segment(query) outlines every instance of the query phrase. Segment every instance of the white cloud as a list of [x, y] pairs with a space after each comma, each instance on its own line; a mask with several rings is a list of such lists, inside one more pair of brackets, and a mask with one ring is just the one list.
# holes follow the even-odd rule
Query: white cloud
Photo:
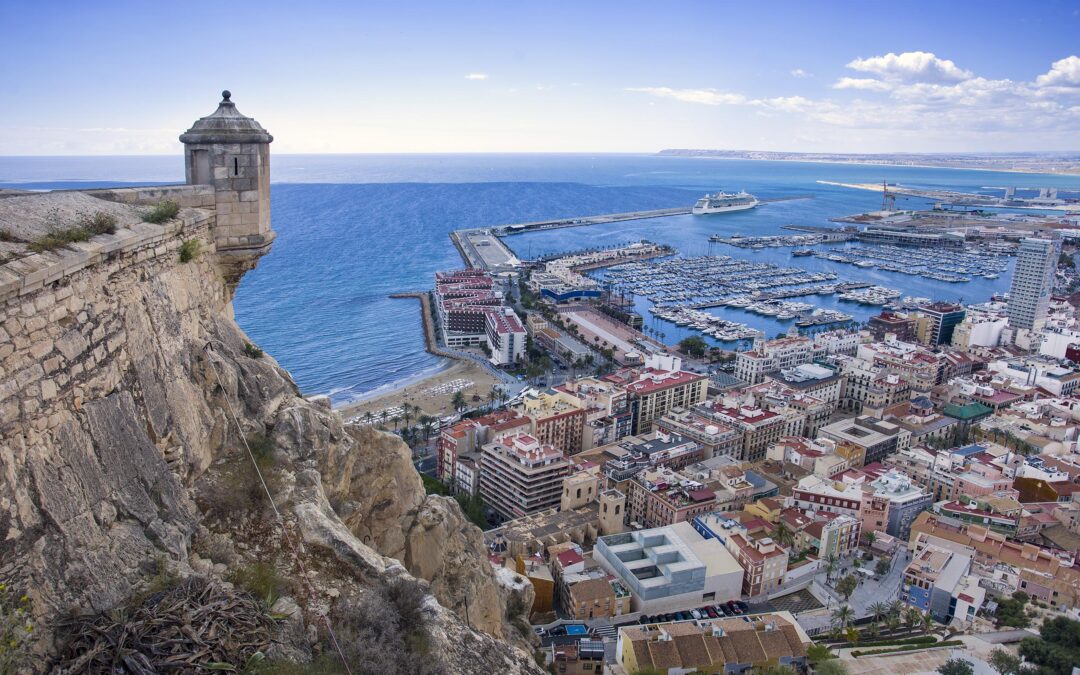
[[788, 97], [776, 97], [761, 99], [756, 99], [748, 102], [752, 105], [760, 106], [769, 109], [784, 112], [805, 112], [814, 108], [817, 104], [816, 102], [801, 96], [792, 96]]
[[1040, 87], [1080, 87], [1080, 57], [1072, 55], [1053, 63], [1050, 70], [1046, 73], [1038, 76], [1035, 81], [1036, 85]]
[[465, 75], [464, 79], [469, 80], [486, 80], [490, 77], [485, 73], [481, 73], [475, 72], [473, 73], [469, 73]]
[[751, 97], [738, 92], [722, 92], [714, 89], [646, 87], [627, 90], [694, 104], [742, 106], [763, 117], [789, 116], [800, 133], [832, 127], [871, 138], [942, 139], [945, 144], [960, 140], [970, 144], [1000, 145], [1005, 138], [1013, 146], [1029, 138], [1063, 138], [1080, 131], [1080, 58], [1073, 56], [1055, 62], [1047, 73], [1026, 81], [987, 78], [959, 68], [953, 62], [925, 52], [910, 52], [856, 60], [847, 65], [877, 77], [842, 77], [831, 88], [850, 91], [854, 98], [839, 100], [793, 96]]
[[929, 52], [916, 51], [897, 54], [893, 53], [867, 58], [857, 58], [847, 64], [848, 68], [858, 71], [872, 74], [887, 80], [907, 82], [936, 82], [940, 83], [961, 81], [973, 77], [973, 73], [958, 67], [953, 61], [940, 58]]
[[809, 77], [812, 75], [801, 68], [797, 68], [790, 71], [790, 75], [797, 78], [804, 78]]
[[711, 105], [736, 105], [746, 103], [748, 98], [741, 94], [722, 92], [712, 89], [675, 89], [667, 87], [633, 87], [625, 89], [628, 91], [648, 94], [659, 97], [672, 98], [684, 102]]
[[856, 89], [863, 90], [884, 91], [890, 89], [891, 85], [878, 79], [870, 78], [861, 78], [843, 77], [833, 84], [833, 88], [838, 89]]

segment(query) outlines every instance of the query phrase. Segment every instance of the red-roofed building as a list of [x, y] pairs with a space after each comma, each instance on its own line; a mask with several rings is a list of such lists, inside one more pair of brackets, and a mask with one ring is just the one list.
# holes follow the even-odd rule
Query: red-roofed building
[[497, 412], [477, 418], [465, 420], [443, 428], [440, 432], [436, 447], [437, 475], [444, 483], [451, 483], [454, 477], [457, 458], [467, 453], [477, 452], [484, 443], [497, 441], [518, 431], [526, 431], [530, 428], [531, 420], [512, 410]]
[[765, 458], [768, 448], [779, 440], [785, 429], [785, 419], [777, 413], [747, 406], [727, 406], [722, 402], [718, 402], [704, 409], [708, 414], [721, 422], [738, 430], [742, 435], [742, 443], [739, 457], [740, 461], [756, 462]]
[[639, 370], [633, 370], [622, 376], [628, 404], [632, 416], [631, 433], [635, 435], [645, 434], [654, 430], [654, 423], [674, 408], [689, 408], [704, 402], [707, 396], [708, 386], [708, 376], [680, 370], [663, 370], [652, 368], [643, 368]]

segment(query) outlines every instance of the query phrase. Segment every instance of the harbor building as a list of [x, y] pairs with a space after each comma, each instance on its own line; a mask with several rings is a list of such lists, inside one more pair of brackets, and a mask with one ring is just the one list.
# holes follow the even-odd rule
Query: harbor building
[[1057, 261], [1060, 255], [1060, 239], [1025, 238], [1021, 243], [1013, 276], [1008, 305], [1009, 326], [1015, 329], [1036, 331], [1042, 328], [1046, 320]]
[[564, 476], [568, 473], [569, 462], [563, 453], [551, 445], [543, 445], [530, 434], [517, 434], [483, 446], [481, 460], [480, 492], [485, 502], [506, 519], [513, 519], [560, 505]]
[[486, 271], [473, 269], [436, 273], [433, 297], [441, 338], [445, 346], [450, 348], [485, 347], [489, 350], [489, 359], [497, 366], [511, 365], [521, 359], [526, 347], [526, 329], [513, 309], [504, 305], [504, 295], [495, 279]]
[[677, 610], [709, 603], [718, 603], [740, 598], [743, 570], [731, 554], [719, 540], [703, 537], [687, 522], [680, 522], [669, 526], [599, 537], [594, 548], [594, 559], [606, 570], [618, 578], [631, 591], [633, 611], [649, 613]]

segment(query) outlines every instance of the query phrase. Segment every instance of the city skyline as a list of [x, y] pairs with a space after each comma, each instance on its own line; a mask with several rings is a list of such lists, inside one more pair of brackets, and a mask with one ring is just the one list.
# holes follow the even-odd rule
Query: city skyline
[[[653, 152], [666, 148], [708, 148], [801, 152], [979, 152], [1077, 150], [1073, 139], [1080, 128], [1080, 59], [1074, 37], [1080, 29], [1080, 2], [1046, 2], [1037, 7], [1007, 2], [950, 5], [912, 3], [903, 10], [843, 2], [815, 8], [792, 2], [753, 7], [730, 3], [681, 2], [671, 6], [609, 4], [506, 7], [490, 3], [413, 3], [406, 9], [315, 2], [298, 9], [274, 2], [237, 8], [237, 25], [210, 33], [180, 22], [175, 30], [166, 29], [179, 7], [112, 2], [91, 8], [63, 3], [11, 8], [9, 15], [22, 28], [1, 45], [7, 94], [0, 106], [0, 155], [171, 154], [179, 148], [175, 130], [206, 110], [207, 94], [229, 88], [242, 111], [251, 111], [276, 134], [275, 153], [409, 152]], [[211, 4], [193, 3], [182, 10], [193, 17], [213, 11]]]

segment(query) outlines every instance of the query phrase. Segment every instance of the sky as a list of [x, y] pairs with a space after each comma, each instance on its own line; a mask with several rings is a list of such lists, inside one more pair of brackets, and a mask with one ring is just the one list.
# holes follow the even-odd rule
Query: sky
[[668, 1], [352, 2], [198, 1], [74, 2], [0, 0], [0, 155], [173, 154], [181, 147], [176, 137], [198, 117], [211, 113], [226, 87], [240, 111], [255, 118], [274, 135], [276, 153], [443, 152], [654, 152], [666, 147], [819, 152], [987, 152], [1080, 149], [1080, 0], [905, 2]]

